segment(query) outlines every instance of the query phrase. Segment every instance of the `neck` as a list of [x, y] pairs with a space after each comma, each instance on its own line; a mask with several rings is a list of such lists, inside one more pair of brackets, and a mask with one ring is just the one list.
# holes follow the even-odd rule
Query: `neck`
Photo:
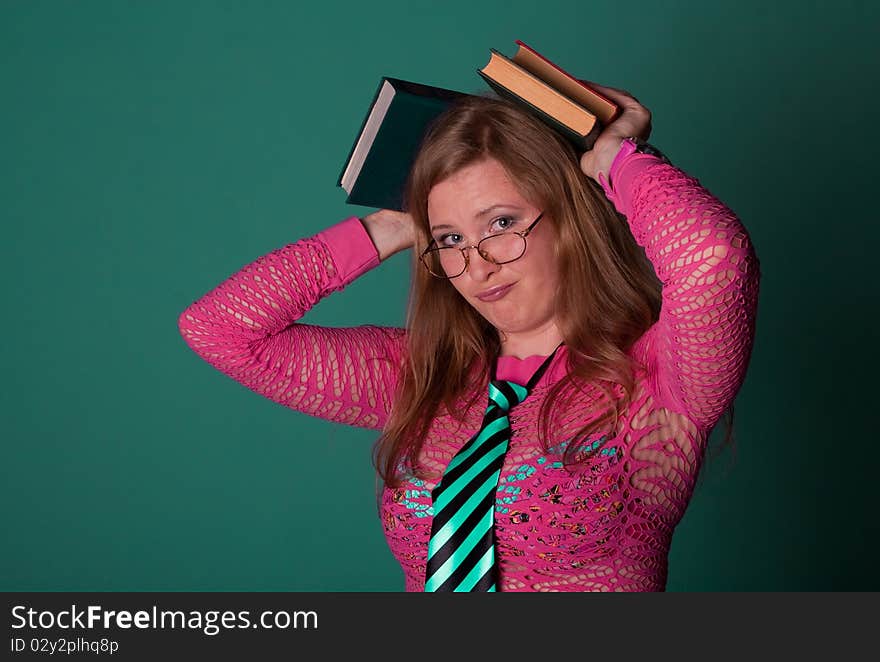
[[506, 334], [506, 338], [502, 341], [501, 350], [499, 356], [514, 356], [522, 360], [532, 355], [549, 356], [564, 339], [553, 323], [544, 328], [532, 333]]

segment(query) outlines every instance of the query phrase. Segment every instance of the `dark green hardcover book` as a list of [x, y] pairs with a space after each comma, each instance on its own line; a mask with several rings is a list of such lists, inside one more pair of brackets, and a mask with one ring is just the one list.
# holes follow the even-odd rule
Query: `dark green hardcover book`
[[422, 141], [431, 123], [456, 100], [469, 95], [456, 91], [390, 77], [382, 78], [338, 179], [338, 185], [348, 194], [346, 203], [369, 207], [403, 211], [403, 198], [406, 182]]

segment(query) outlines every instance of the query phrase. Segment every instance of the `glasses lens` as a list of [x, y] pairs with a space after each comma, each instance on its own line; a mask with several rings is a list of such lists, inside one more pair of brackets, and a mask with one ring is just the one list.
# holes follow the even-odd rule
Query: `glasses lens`
[[[516, 233], [501, 233], [483, 239], [479, 245], [479, 249], [489, 260], [499, 264], [514, 261], [523, 255], [526, 247], [525, 239]], [[459, 248], [451, 247], [441, 247], [431, 249], [426, 253], [424, 261], [430, 272], [438, 277], [453, 278], [461, 274], [465, 270], [466, 264], [464, 254]]]
[[427, 256], [427, 260], [430, 271], [435, 275], [441, 277], [454, 277], [461, 274], [465, 268], [465, 259], [460, 249], [449, 247], [445, 247], [430, 250]]
[[510, 232], [487, 237], [481, 241], [479, 246], [481, 251], [491, 256], [495, 262], [500, 264], [512, 261], [517, 259], [524, 253], [525, 247], [525, 239], [517, 234]]

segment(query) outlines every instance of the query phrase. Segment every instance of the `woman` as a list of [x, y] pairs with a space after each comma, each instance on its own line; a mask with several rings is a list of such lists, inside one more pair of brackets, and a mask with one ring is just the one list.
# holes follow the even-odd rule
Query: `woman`
[[[746, 231], [734, 214], [690, 177], [632, 137], [649, 137], [651, 113], [627, 92], [587, 82], [619, 104], [624, 111], [604, 129], [592, 149], [581, 155], [550, 129], [506, 100], [471, 96], [449, 109], [428, 131], [407, 183], [407, 213], [380, 210], [363, 218], [352, 217], [256, 260], [187, 308], [178, 322], [188, 346], [219, 370], [271, 400], [315, 417], [383, 431], [375, 446], [376, 467], [383, 480], [381, 516], [389, 546], [403, 567], [408, 591], [636, 591], [665, 589], [670, 538], [690, 499], [710, 432], [726, 410], [730, 412], [750, 358], [757, 307], [759, 264]], [[397, 252], [413, 247], [413, 280], [405, 329], [370, 326], [327, 328], [296, 323], [316, 303]]]

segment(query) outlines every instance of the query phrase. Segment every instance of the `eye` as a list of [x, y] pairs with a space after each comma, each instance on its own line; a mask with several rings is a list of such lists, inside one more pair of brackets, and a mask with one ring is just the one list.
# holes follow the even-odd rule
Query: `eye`
[[512, 217], [502, 216], [498, 218], [493, 222], [498, 223], [501, 221], [507, 221], [507, 224], [500, 228], [505, 231], [509, 229], [513, 225], [515, 224], [515, 221]]
[[441, 246], [448, 246], [453, 244], [446, 243], [446, 239], [450, 237], [457, 237], [459, 242], [461, 241], [461, 235], [452, 233], [448, 233], [450, 234], [445, 234], [440, 237], [436, 242]]
[[[450, 246], [462, 242], [462, 235], [455, 233], [449, 233], [440, 236], [437, 240], [438, 245], [443, 246]], [[509, 230], [512, 226], [516, 224], [516, 220], [511, 217], [506, 216], [502, 216], [495, 219], [492, 223], [494, 225], [499, 223], [499, 230], [502, 232]], [[447, 243], [446, 239], [456, 237], [451, 243]]]

